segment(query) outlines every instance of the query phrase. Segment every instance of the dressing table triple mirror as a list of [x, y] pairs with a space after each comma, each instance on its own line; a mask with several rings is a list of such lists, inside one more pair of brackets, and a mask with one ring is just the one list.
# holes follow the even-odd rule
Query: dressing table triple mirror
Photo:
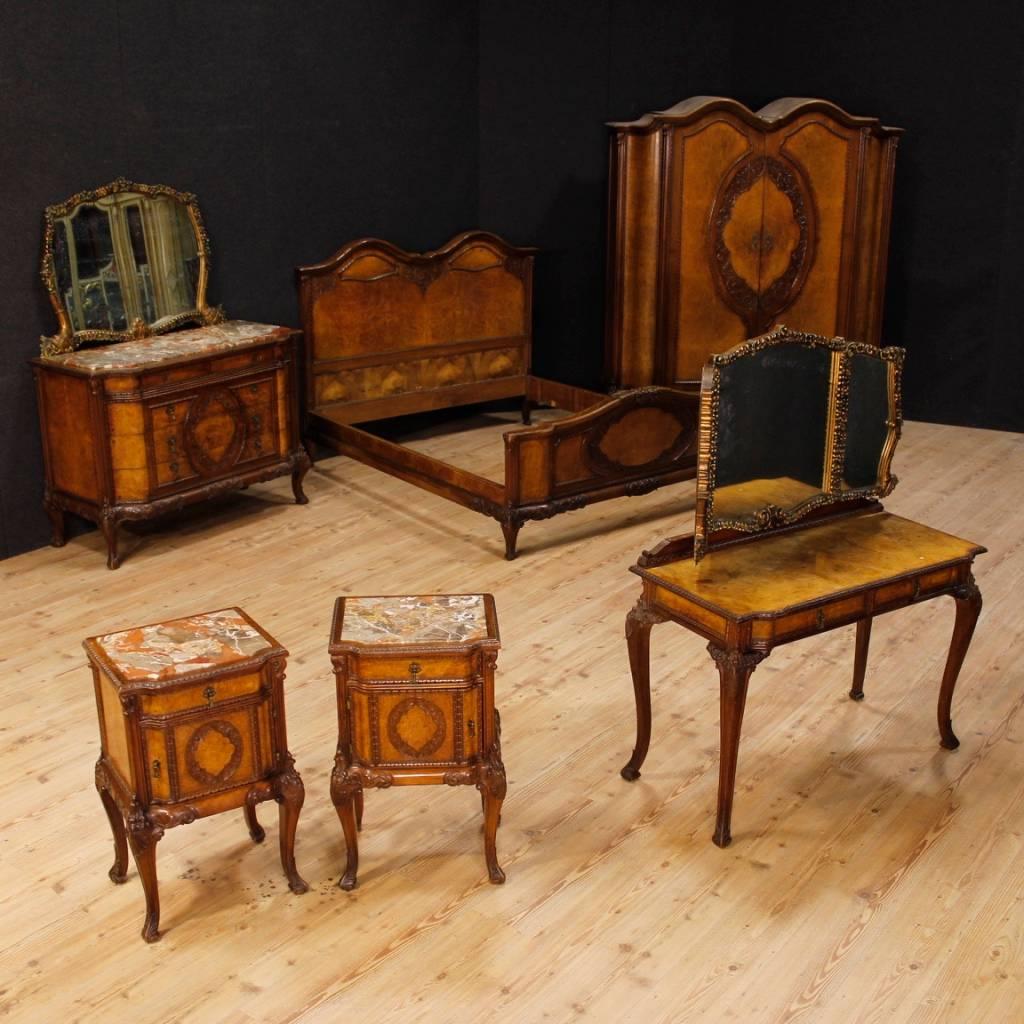
[[210, 496], [290, 473], [296, 502], [305, 503], [301, 480], [311, 464], [300, 441], [295, 353], [302, 333], [291, 328], [226, 319], [222, 309], [206, 304], [211, 252], [196, 196], [161, 185], [146, 185], [119, 179], [100, 188], [81, 192], [46, 210], [42, 277], [59, 321], [58, 333], [42, 339], [40, 357], [31, 360], [36, 383], [46, 471], [44, 506], [51, 520], [53, 545], [62, 546], [66, 511], [98, 523], [106, 540], [109, 569], [119, 566], [118, 529], [122, 521], [147, 519]]
[[637, 741], [622, 777], [636, 780], [648, 751], [651, 728], [649, 637], [654, 624], [674, 621], [706, 639], [720, 676], [721, 738], [717, 819], [713, 842], [729, 845], [740, 733], [750, 677], [756, 666], [777, 646], [853, 623], [857, 624], [851, 699], [861, 700], [873, 616], [949, 594], [956, 603], [955, 627], [938, 698], [938, 725], [943, 748], [959, 746], [949, 717], [954, 689], [981, 607], [981, 595], [970, 569], [983, 547], [884, 511], [879, 500], [893, 490], [892, 457], [900, 435], [902, 348], [882, 348], [778, 328], [708, 360], [701, 381], [695, 533], [667, 540], [642, 555], [632, 570], [642, 578], [642, 596], [626, 618], [626, 634], [637, 709]]

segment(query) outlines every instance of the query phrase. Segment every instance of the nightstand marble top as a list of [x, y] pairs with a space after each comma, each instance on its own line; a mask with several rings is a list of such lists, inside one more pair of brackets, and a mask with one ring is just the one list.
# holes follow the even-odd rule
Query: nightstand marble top
[[126, 682], [167, 680], [189, 672], [229, 665], [234, 662], [245, 660], [271, 648], [273, 644], [236, 609], [229, 608], [95, 637], [91, 642], [98, 647]]
[[460, 643], [487, 638], [489, 634], [483, 595], [428, 595], [412, 596], [346, 597], [340, 640], [369, 644]]

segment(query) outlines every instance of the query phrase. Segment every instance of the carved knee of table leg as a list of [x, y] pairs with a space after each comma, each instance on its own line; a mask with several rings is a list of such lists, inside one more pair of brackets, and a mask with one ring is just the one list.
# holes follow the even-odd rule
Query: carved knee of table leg
[[635, 746], [631, 758], [619, 773], [628, 781], [635, 781], [640, 775], [640, 769], [648, 753], [651, 731], [651, 709], [649, 663], [649, 636], [653, 625], [666, 621], [664, 616], [640, 600], [627, 615], [625, 628], [636, 706], [637, 729]]
[[127, 831], [128, 839], [137, 867], [143, 887], [146, 903], [146, 913], [141, 937], [150, 944], [159, 940], [160, 907], [156, 866], [156, 845], [163, 835], [163, 828], [153, 824], [140, 808], [136, 807], [129, 816], [127, 822]]
[[298, 895], [307, 892], [309, 887], [297, 872], [294, 851], [294, 844], [299, 814], [304, 802], [304, 787], [290, 754], [286, 758], [286, 768], [274, 778], [274, 794], [279, 806], [280, 828], [280, 855], [282, 866], [292, 892]]
[[941, 747], [951, 750], [956, 749], [960, 743], [953, 730], [951, 720], [951, 709], [954, 690], [982, 608], [982, 596], [973, 576], [969, 574], [967, 580], [952, 592], [956, 603], [956, 615], [953, 633], [940, 689], [937, 713]]

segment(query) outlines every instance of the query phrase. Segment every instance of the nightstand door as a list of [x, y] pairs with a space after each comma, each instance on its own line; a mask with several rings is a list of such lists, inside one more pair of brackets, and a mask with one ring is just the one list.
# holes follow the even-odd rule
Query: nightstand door
[[158, 721], [148, 720], [144, 731], [144, 747], [152, 802], [157, 803], [189, 800], [245, 785], [266, 776], [273, 766], [273, 751], [269, 718], [269, 701], [256, 701], [241, 706], [236, 701], [229, 707], [216, 707], [170, 716]]
[[481, 725], [481, 690], [478, 683], [441, 687], [396, 682], [392, 684], [350, 685], [349, 690], [353, 753], [355, 760], [368, 765], [401, 767], [411, 765], [460, 765], [474, 762], [478, 756]]

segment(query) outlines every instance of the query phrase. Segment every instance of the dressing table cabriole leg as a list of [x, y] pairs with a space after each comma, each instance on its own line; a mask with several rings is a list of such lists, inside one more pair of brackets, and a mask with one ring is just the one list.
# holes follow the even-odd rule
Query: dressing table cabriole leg
[[635, 697], [637, 722], [637, 738], [631, 758], [619, 773], [628, 781], [633, 781], [640, 777], [640, 769], [647, 755], [651, 733], [651, 713], [649, 643], [650, 631], [654, 625], [666, 621], [665, 617], [651, 608], [641, 598], [626, 616], [625, 630]]
[[128, 819], [127, 835], [144, 890], [146, 909], [142, 938], [148, 943], [157, 942], [160, 937], [159, 927], [160, 911], [156, 863], [156, 845], [163, 835], [163, 828], [153, 824], [140, 809], [136, 808]]
[[304, 802], [304, 787], [298, 773], [294, 768], [293, 757], [289, 754], [285, 756], [286, 768], [274, 779], [275, 797], [279, 805], [280, 859], [291, 891], [296, 894], [306, 893], [310, 887], [297, 872], [294, 851], [294, 844], [299, 814]]
[[766, 657], [766, 653], [726, 650], [709, 643], [708, 650], [718, 666], [720, 678], [720, 723], [721, 743], [717, 816], [713, 842], [720, 847], [727, 847], [731, 841], [731, 821], [740, 735], [749, 678], [757, 664]]
[[856, 622], [856, 639], [853, 678], [853, 682], [849, 695], [852, 700], [859, 701], [864, 699], [863, 683], [865, 676], [873, 619], [867, 618]]
[[982, 606], [982, 598], [973, 576], [969, 574], [968, 579], [953, 591], [956, 607], [956, 615], [953, 634], [947, 658], [940, 690], [937, 715], [942, 747], [952, 750], [959, 746], [959, 741], [953, 730], [951, 722], [951, 706], [957, 679], [973, 635]]
[[117, 884], [125, 883], [127, 876], [128, 848], [126, 831], [123, 818], [110, 790], [110, 781], [101, 758], [97, 763], [95, 769], [95, 784], [109, 821], [114, 839], [115, 853], [114, 863], [109, 872], [110, 880]]

